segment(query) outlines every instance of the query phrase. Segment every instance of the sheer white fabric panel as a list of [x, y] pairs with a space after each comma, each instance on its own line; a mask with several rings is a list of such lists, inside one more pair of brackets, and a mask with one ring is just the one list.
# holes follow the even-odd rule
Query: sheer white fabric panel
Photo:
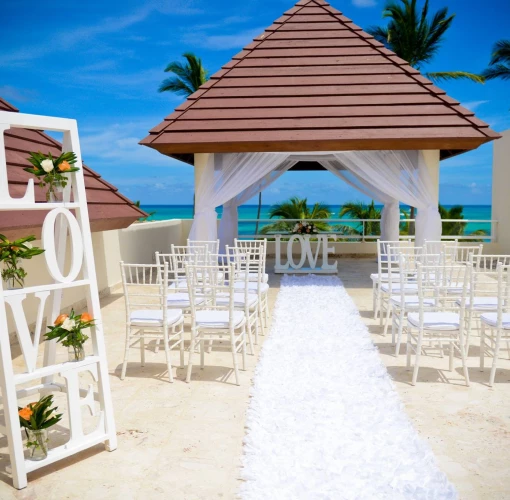
[[238, 235], [238, 207], [265, 189], [280, 177], [284, 173], [297, 163], [297, 160], [285, 160], [282, 164], [246, 189], [236, 196], [227, 202], [223, 204], [223, 210], [218, 232], [220, 241], [220, 248], [223, 249], [226, 245], [233, 246], [234, 240]]
[[274, 170], [289, 157], [289, 153], [221, 153], [219, 154], [210, 154], [205, 168], [196, 187], [196, 196], [195, 217], [190, 233], [189, 238], [193, 240], [207, 240], [211, 241], [217, 239], [217, 216], [215, 208], [227, 202], [238, 195]]
[[[402, 202], [418, 209], [418, 215], [416, 219], [416, 244], [421, 247], [425, 239], [438, 241], [441, 237], [441, 220], [438, 210], [438, 201], [435, 195], [434, 187], [422, 155], [420, 151], [346, 151], [330, 153], [348, 169], [370, 186]], [[393, 218], [396, 212], [395, 205], [386, 212], [392, 215], [383, 214], [383, 216]]]
[[378, 189], [373, 185], [357, 175], [350, 170], [346, 170], [338, 160], [322, 159], [317, 160], [329, 171], [346, 182], [348, 184], [364, 194], [384, 205], [381, 215], [381, 239], [385, 241], [395, 241], [399, 239], [400, 209], [398, 200]]

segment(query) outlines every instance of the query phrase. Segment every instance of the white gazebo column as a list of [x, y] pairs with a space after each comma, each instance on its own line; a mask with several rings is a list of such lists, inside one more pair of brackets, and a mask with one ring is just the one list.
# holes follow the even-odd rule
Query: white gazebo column
[[197, 196], [198, 196], [197, 189], [199, 182], [205, 171], [206, 167], [210, 154], [211, 153], [194, 153], [194, 184], [195, 204], [195, 208], [198, 203]]
[[415, 231], [415, 245], [422, 246], [425, 240], [437, 240], [441, 239], [442, 229], [440, 217], [438, 210], [439, 198], [439, 174], [440, 154], [440, 150], [422, 150], [419, 160], [419, 172], [422, 177], [422, 181], [428, 186], [429, 194], [429, 204], [426, 209], [418, 209], [418, 214], [416, 218]]
[[497, 252], [503, 254], [510, 254], [510, 197], [509, 193], [510, 181], [510, 130], [507, 130], [502, 133], [502, 138], [494, 142], [492, 177], [492, 219], [497, 221], [497, 227], [491, 227], [492, 234], [496, 236], [496, 240], [498, 245]]

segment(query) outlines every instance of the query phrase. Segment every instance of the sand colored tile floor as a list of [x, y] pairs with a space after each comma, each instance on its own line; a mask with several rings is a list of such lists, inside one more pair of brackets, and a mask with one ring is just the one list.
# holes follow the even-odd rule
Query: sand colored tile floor
[[[192, 383], [183, 383], [184, 370], [178, 369], [176, 381], [172, 385], [167, 380], [164, 352], [154, 353], [152, 344], [146, 354], [146, 367], [140, 368], [138, 350], [133, 348], [126, 381], [119, 380], [124, 348], [124, 305], [122, 295], [118, 292], [102, 301], [119, 446], [115, 452], [109, 453], [99, 446], [30, 474], [28, 488], [18, 492], [11, 487], [9, 476], [3, 472], [7, 463], [5, 438], [0, 439], [0, 498], [75, 499], [234, 499], [238, 488], [245, 413], [257, 357], [248, 355], [247, 372], [241, 372], [241, 387], [235, 386], [230, 368], [232, 361], [228, 346], [217, 348], [207, 355], [205, 369], [194, 368]], [[478, 372], [478, 338], [474, 339], [469, 361], [472, 386], [465, 388], [459, 358], [452, 373], [448, 371], [448, 358], [440, 359], [435, 352], [424, 357], [417, 387], [410, 386], [410, 373], [405, 370], [405, 355], [394, 358], [390, 335], [383, 337], [378, 322], [372, 319], [371, 282], [368, 275], [376, 269], [375, 259], [344, 259], [339, 259], [339, 274], [370, 330], [383, 360], [393, 378], [406, 410], [420, 434], [429, 442], [442, 468], [465, 499], [500, 499], [509, 497], [510, 477], [507, 472], [510, 461], [510, 364], [505, 351], [494, 390], [487, 387], [488, 373]], [[279, 276], [270, 275], [270, 307], [278, 292]], [[66, 437], [57, 428], [52, 434], [52, 443], [64, 442]], [[63, 402], [64, 394], [57, 394], [58, 403]], [[175, 351], [173, 359], [176, 364], [179, 356]], [[263, 336], [256, 353], [263, 343]]]

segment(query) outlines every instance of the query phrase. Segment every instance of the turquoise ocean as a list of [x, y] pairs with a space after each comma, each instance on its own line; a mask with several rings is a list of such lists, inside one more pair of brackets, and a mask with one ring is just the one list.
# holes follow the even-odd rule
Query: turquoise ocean
[[[192, 205], [142, 205], [142, 209], [148, 213], [155, 212], [149, 220], [190, 219], [193, 217], [193, 209]], [[244, 205], [239, 207], [238, 211], [239, 215], [239, 234], [254, 234], [255, 230], [255, 222], [243, 222], [243, 220], [250, 219], [257, 219], [258, 205]], [[491, 220], [491, 205], [463, 205], [463, 213], [465, 219], [481, 220]], [[481, 229], [490, 233], [491, 230], [490, 223], [471, 222], [466, 226], [465, 234]], [[271, 205], [262, 205], [260, 219], [269, 219], [268, 213]], [[329, 205], [336, 219], [341, 205]], [[220, 217], [222, 211], [221, 206], [217, 210]], [[444, 205], [447, 209], [452, 205]], [[264, 225], [262, 222], [259, 227]]]

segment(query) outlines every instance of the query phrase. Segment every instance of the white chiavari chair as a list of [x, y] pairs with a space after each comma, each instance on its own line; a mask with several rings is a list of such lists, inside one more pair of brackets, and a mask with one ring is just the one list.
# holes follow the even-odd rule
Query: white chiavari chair
[[494, 255], [481, 254], [477, 255], [473, 255], [471, 259], [472, 264], [476, 270], [485, 270], [487, 271], [496, 270], [499, 263], [500, 265], [506, 266], [510, 265], [510, 255]]
[[[374, 319], [376, 319], [378, 315], [382, 315], [382, 297], [380, 293], [382, 285], [387, 283], [389, 278], [389, 273], [388, 268], [391, 262], [388, 258], [388, 249], [391, 245], [393, 248], [406, 247], [412, 247], [413, 243], [409, 241], [391, 241], [377, 240], [377, 254], [378, 272], [370, 275], [373, 286], [373, 301]], [[393, 279], [399, 279], [395, 275]]]
[[[248, 281], [244, 280], [244, 290], [234, 290], [235, 264], [230, 262], [223, 264], [217, 262], [213, 264], [186, 264], [186, 273], [188, 289], [191, 299], [191, 326], [192, 340], [189, 352], [189, 357], [186, 381], [189, 382], [191, 378], [194, 352], [196, 347], [200, 346], [200, 367], [204, 368], [205, 354], [205, 342], [212, 343], [227, 337], [230, 341], [236, 384], [240, 385], [237, 356], [241, 351], [243, 371], [245, 369], [246, 347], [245, 335], [246, 331], [246, 319], [244, 311], [235, 308], [236, 292], [244, 294], [245, 301], [248, 301]], [[203, 294], [207, 297], [206, 302], [197, 305], [194, 299]]]
[[505, 340], [507, 344], [507, 348], [510, 354], [510, 266], [499, 263], [496, 272], [496, 278], [497, 284], [496, 288], [497, 298], [497, 302], [496, 311], [483, 313], [480, 318], [481, 324], [480, 359], [480, 371], [484, 371], [484, 360], [486, 353], [492, 354], [493, 359], [489, 381], [489, 386], [492, 387], [494, 383], [501, 344]]
[[170, 351], [178, 345], [180, 352], [180, 365], [184, 368], [184, 317], [181, 309], [168, 309], [167, 305], [168, 287], [168, 264], [164, 262], [162, 272], [159, 265], [127, 264], [121, 261], [120, 265], [125, 299], [126, 313], [126, 337], [125, 354], [120, 378], [124, 380], [126, 373], [130, 347], [135, 343], [140, 342], [141, 366], [145, 366], [145, 338], [153, 338], [163, 341], [166, 357], [169, 380], [173, 382], [171, 355]]
[[[424, 343], [428, 342], [432, 345], [438, 345], [441, 352], [444, 344], [449, 344], [449, 369], [453, 372], [454, 353], [456, 349], [460, 354], [466, 383], [469, 387], [469, 376], [466, 363], [467, 357], [466, 349], [464, 309], [472, 266], [470, 264], [457, 266], [445, 264], [441, 266], [424, 266], [418, 262], [417, 269], [417, 276], [419, 307], [417, 312], [409, 312], [407, 316], [407, 342], [406, 346], [407, 368], [411, 370], [411, 358], [413, 351], [415, 355], [412, 385], [416, 384]], [[447, 285], [448, 277], [442, 275], [445, 268], [449, 268], [451, 273], [459, 272], [464, 274], [464, 284], [461, 299], [461, 305], [456, 304], [456, 298], [447, 295]], [[432, 308], [427, 305], [428, 299], [435, 299], [436, 307]]]
[[266, 264], [267, 242], [265, 238], [257, 240], [241, 240], [237, 238], [234, 241], [234, 247], [244, 251], [249, 251], [251, 258], [250, 260], [259, 259], [261, 260], [261, 275], [257, 272], [251, 273], [249, 276], [249, 281], [253, 281], [262, 280], [262, 282], [267, 283], [269, 278], [268, 274], [266, 272]]
[[[392, 293], [390, 296], [390, 303], [392, 310], [392, 344], [396, 345], [395, 352], [395, 356], [399, 356], [402, 336], [405, 326], [405, 321], [406, 315], [410, 312], [417, 311], [419, 307], [419, 301], [416, 277], [416, 262], [406, 257], [403, 253], [398, 253], [399, 265], [396, 275], [397, 274], [399, 278], [398, 287], [394, 286], [397, 284], [394, 280], [389, 281], [392, 285]], [[442, 254], [428, 254], [422, 256], [422, 264], [429, 266], [439, 265], [442, 260]], [[435, 307], [437, 301], [433, 298], [426, 298], [423, 302], [423, 307], [428, 308]], [[431, 280], [436, 279], [434, 275], [429, 275], [427, 279]], [[387, 325], [386, 323], [384, 332], [386, 335]]]

